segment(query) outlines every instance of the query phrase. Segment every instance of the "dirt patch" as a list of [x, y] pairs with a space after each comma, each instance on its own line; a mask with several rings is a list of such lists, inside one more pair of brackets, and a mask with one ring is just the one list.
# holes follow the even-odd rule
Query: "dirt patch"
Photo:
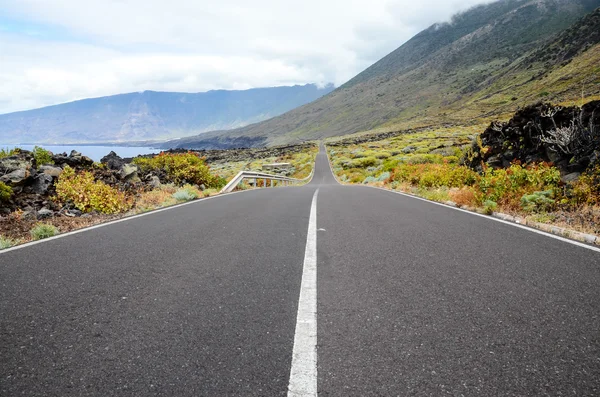
[[39, 220], [28, 218], [24, 218], [21, 213], [18, 211], [6, 216], [0, 217], [0, 235], [23, 242], [31, 241], [30, 231], [37, 223], [41, 222], [53, 225], [57, 227], [61, 233], [68, 232], [106, 222], [124, 217], [126, 215], [113, 215], [93, 214], [89, 216], [81, 217], [71, 217], [64, 215], [53, 216], [43, 220]]

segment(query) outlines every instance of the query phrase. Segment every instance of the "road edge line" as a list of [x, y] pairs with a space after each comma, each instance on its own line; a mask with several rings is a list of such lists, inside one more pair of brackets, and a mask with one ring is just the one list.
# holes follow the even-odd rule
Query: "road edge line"
[[374, 186], [362, 185], [364, 187], [372, 188], [415, 199], [447, 208], [483, 218], [489, 220], [505, 224], [528, 231], [575, 245], [580, 247], [589, 249], [596, 252], [600, 252], [600, 247], [597, 247], [581, 242], [550, 233], [528, 226], [511, 222], [498, 218], [459, 208], [448, 205], [402, 192], [396, 191]]
[[63, 233], [50, 237], [21, 244], [8, 248], [0, 250], [0, 255], [9, 252], [47, 242], [91, 230], [127, 221], [146, 216], [178, 208], [189, 205], [196, 204], [209, 200], [224, 197], [230, 195], [247, 192], [256, 191], [260, 189], [250, 189], [246, 190], [219, 194], [187, 202], [153, 210], [139, 214], [132, 215], [117, 219], [78, 229]]
[[287, 397], [298, 397], [317, 396], [317, 248], [317, 200], [319, 189], [317, 189], [313, 196], [310, 213], [300, 292], [299, 297], [290, 374]]
[[396, 194], [430, 203], [447, 208], [478, 216], [485, 219], [502, 223], [558, 240], [597, 252], [600, 252], [600, 247], [596, 247], [589, 244], [544, 231], [534, 227], [508, 221], [497, 217], [480, 214], [476, 212], [452, 206], [442, 203], [426, 199], [421, 197], [406, 193], [375, 186], [367, 185], [362, 185], [342, 183], [334, 172], [333, 172], [331, 160], [327, 151], [327, 147], [324, 145], [327, 156], [329, 167], [337, 182], [342, 186], [355, 186], [372, 188]]

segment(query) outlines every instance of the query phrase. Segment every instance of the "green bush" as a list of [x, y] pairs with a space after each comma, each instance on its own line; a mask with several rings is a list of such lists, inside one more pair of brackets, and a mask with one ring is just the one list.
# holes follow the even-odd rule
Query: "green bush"
[[460, 156], [456, 156], [452, 155], [450, 156], [445, 156], [444, 158], [445, 162], [452, 164], [458, 164], [460, 159]]
[[196, 199], [200, 196], [197, 190], [191, 186], [187, 185], [179, 189], [174, 193], [173, 193], [172, 197], [178, 201], [190, 201]]
[[390, 157], [392, 155], [388, 152], [382, 151], [383, 152], [378, 152], [374, 153], [373, 157], [377, 158], [378, 159], [386, 159]]
[[452, 164], [440, 164], [425, 163], [421, 164], [399, 164], [392, 174], [392, 179], [401, 182], [408, 182], [421, 188], [457, 187], [470, 186], [474, 184], [477, 180], [478, 176], [475, 172], [466, 167]]
[[4, 148], [0, 149], [0, 159], [11, 156], [17, 154], [21, 152], [21, 149], [19, 148], [7, 149], [9, 148]]
[[0, 202], [7, 201], [9, 200], [12, 195], [13, 192], [11, 187], [0, 181]]
[[164, 171], [170, 181], [178, 184], [189, 183], [215, 188], [223, 187], [227, 182], [225, 179], [210, 173], [210, 168], [205, 164], [204, 159], [191, 152], [174, 154], [161, 152], [160, 154], [151, 158], [137, 157], [132, 162], [140, 167], [142, 172], [151, 172], [149, 171], [159, 172]]
[[124, 193], [100, 181], [95, 181], [92, 173], [85, 171], [78, 174], [69, 166], [65, 166], [64, 170], [59, 177], [56, 187], [57, 196], [59, 200], [72, 202], [76, 208], [83, 212], [97, 211], [108, 214], [123, 212], [131, 208], [132, 204], [128, 199]]
[[52, 159], [52, 153], [47, 150], [43, 148], [38, 146], [34, 146], [34, 148], [32, 152], [37, 165], [38, 166], [49, 164], [54, 164], [54, 161]]
[[438, 164], [443, 163], [443, 156], [439, 155], [429, 154], [416, 154], [406, 160], [406, 163], [411, 164]]
[[516, 164], [511, 165], [508, 169], [487, 169], [478, 181], [477, 185], [479, 201], [482, 202], [489, 200], [496, 202], [505, 207], [516, 209], [521, 207], [521, 199], [524, 195], [543, 190], [553, 190], [557, 188], [560, 181], [560, 171], [554, 167], [542, 163], [531, 165], [527, 167]]
[[207, 189], [202, 192], [205, 197], [209, 197], [214, 196], [219, 194], [219, 190], [212, 188], [208, 189]]
[[568, 199], [567, 201], [570, 205], [577, 206], [584, 204], [596, 205], [600, 203], [600, 164], [598, 164], [581, 175], [579, 179], [575, 183], [568, 187]]
[[380, 174], [376, 179], [377, 182], [384, 182], [390, 179], [391, 173], [389, 172], [384, 172]]
[[344, 168], [366, 168], [371, 166], [375, 166], [378, 162], [376, 158], [374, 157], [363, 157], [361, 158], [356, 158], [352, 160], [351, 160], [347, 163], [348, 165]]
[[551, 189], [546, 191], [537, 191], [530, 194], [523, 195], [521, 199], [521, 205], [524, 210], [528, 212], [546, 212], [551, 210], [555, 206], [554, 193]]
[[384, 161], [381, 168], [383, 172], [391, 172], [397, 167], [400, 162], [398, 159], [388, 159]]
[[19, 241], [15, 239], [10, 238], [5, 236], [1, 236], [0, 234], [0, 250], [9, 248], [18, 244], [19, 244]]
[[[215, 175], [214, 178], [212, 188], [217, 189], [221, 189], [225, 186], [227, 185], [228, 181], [227, 179], [219, 175]], [[310, 166], [312, 167], [312, 163]]]
[[34, 240], [38, 240], [54, 236], [58, 234], [59, 230], [53, 225], [42, 223], [38, 223], [31, 229], [30, 234]]
[[483, 204], [483, 209], [484, 213], [490, 215], [497, 209], [498, 205], [497, 203], [491, 200], [486, 200]]
[[447, 188], [444, 187], [436, 189], [418, 189], [418, 195], [426, 199], [438, 202], [444, 202], [450, 200], [449, 192]]

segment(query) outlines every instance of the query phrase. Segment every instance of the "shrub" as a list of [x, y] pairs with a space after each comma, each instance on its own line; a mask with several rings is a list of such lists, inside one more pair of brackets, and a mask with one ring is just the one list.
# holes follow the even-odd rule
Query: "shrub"
[[181, 189], [180, 189], [172, 195], [177, 201], [190, 201], [197, 198], [198, 197], [192, 194], [188, 191]]
[[12, 195], [13, 192], [11, 187], [0, 181], [0, 202], [4, 201], [8, 201]]
[[236, 190], [247, 190], [251, 188], [252, 187], [245, 182], [243, 181], [237, 185]]
[[176, 200], [173, 198], [173, 194], [178, 190], [173, 184], [165, 184], [153, 190], [141, 193], [137, 199], [135, 204], [137, 209], [142, 212], [148, 211], [153, 209], [167, 206], [175, 204]]
[[449, 191], [449, 195], [452, 201], [454, 201], [457, 205], [462, 206], [471, 206], [475, 205], [476, 201], [475, 193], [472, 188], [462, 188], [459, 190]]
[[444, 202], [450, 200], [448, 188], [439, 188], [437, 189], [419, 189], [417, 193], [420, 196], [426, 199], [438, 202]]
[[457, 153], [457, 154], [444, 157], [444, 162], [449, 163], [456, 164], [460, 164], [460, 160], [463, 156], [463, 153], [461, 149], [456, 149], [455, 153]]
[[56, 187], [57, 196], [59, 200], [72, 202], [78, 209], [84, 212], [89, 212], [93, 210], [108, 214], [112, 214], [128, 210], [132, 205], [124, 193], [100, 181], [95, 181], [92, 173], [85, 171], [77, 174], [71, 167], [66, 166], [59, 177]]
[[363, 170], [358, 168], [354, 168], [356, 169], [349, 170], [346, 175], [347, 175], [347, 182], [352, 183], [362, 183], [367, 176], [366, 172]]
[[372, 156], [378, 159], [386, 159], [390, 157], [392, 155], [388, 152], [383, 151], [381, 152], [377, 152]]
[[490, 215], [497, 209], [498, 205], [497, 203], [491, 200], [486, 200], [483, 204], [483, 209], [484, 213]]
[[38, 223], [31, 229], [30, 234], [34, 240], [38, 240], [50, 237], [57, 235], [59, 231], [54, 225], [42, 223]]
[[0, 250], [9, 248], [16, 245], [20, 243], [20, 241], [15, 239], [10, 238], [5, 236], [0, 235]]
[[190, 201], [198, 198], [201, 194], [197, 189], [190, 185], [187, 185], [179, 189], [174, 193], [173, 193], [172, 197], [178, 201]]
[[592, 205], [600, 203], [600, 164], [584, 172], [577, 181], [572, 185], [568, 193], [570, 204], [577, 206], [584, 204], [590, 204]]
[[[225, 186], [227, 185], [228, 181], [227, 179], [221, 176], [217, 175], [215, 175], [212, 187], [216, 189], [221, 189]], [[312, 165], [310, 165], [310, 169], [308, 171], [306, 175], [307, 176], [309, 175], [311, 170], [312, 170]], [[296, 174], [296, 177], [301, 179], [304, 176], [297, 176]]]
[[214, 196], [219, 194], [219, 190], [211, 188], [209, 189], [205, 189], [207, 190], [203, 191], [203, 195], [206, 197]]
[[19, 148], [7, 149], [9, 148], [4, 148], [0, 149], [0, 159], [11, 156], [17, 154], [21, 152], [21, 149]]
[[389, 172], [384, 172], [380, 174], [376, 179], [377, 182], [384, 182], [390, 179], [391, 173]]
[[421, 187], [425, 188], [440, 187], [446, 185], [446, 176], [438, 170], [432, 170], [424, 172], [422, 175], [421, 173], [420, 179], [418, 185]]
[[471, 186], [477, 181], [478, 175], [473, 171], [466, 167], [452, 164], [437, 164], [425, 163], [423, 164], [401, 164], [396, 168], [391, 176], [392, 180], [403, 182], [407, 182], [422, 188], [438, 188], [444, 186], [449, 188], [456, 187]]
[[524, 210], [530, 212], [546, 212], [552, 209], [555, 206], [554, 193], [551, 189], [546, 191], [537, 191], [530, 194], [523, 195], [521, 199], [521, 205]]
[[52, 156], [51, 152], [43, 148], [35, 145], [32, 152], [37, 165], [38, 166], [49, 164], [54, 164], [54, 161], [52, 160]]
[[346, 169], [353, 168], [367, 168], [371, 166], [375, 166], [378, 162], [376, 158], [374, 157], [359, 157], [361, 158], [356, 158], [342, 163], [342, 167]]
[[540, 163], [525, 167], [518, 164], [512, 164], [508, 169], [487, 169], [479, 179], [476, 185], [478, 192], [477, 196], [479, 201], [483, 203], [487, 200], [493, 201], [505, 207], [516, 209], [521, 208], [521, 198], [526, 194], [531, 194], [537, 191], [557, 189], [560, 179], [560, 172], [556, 168], [544, 163]]
[[219, 188], [225, 185], [227, 181], [223, 178], [210, 174], [210, 168], [205, 164], [204, 159], [192, 152], [175, 154], [161, 152], [160, 154], [151, 158], [137, 157], [132, 162], [140, 167], [142, 172], [157, 171], [165, 172], [169, 180], [177, 184], [190, 183], [210, 187]]
[[429, 154], [418, 154], [408, 158], [406, 162], [409, 164], [427, 164], [442, 163], [443, 161], [443, 156], [439, 155]]
[[391, 172], [399, 165], [400, 161], [397, 159], [388, 159], [384, 161], [381, 168], [383, 172]]

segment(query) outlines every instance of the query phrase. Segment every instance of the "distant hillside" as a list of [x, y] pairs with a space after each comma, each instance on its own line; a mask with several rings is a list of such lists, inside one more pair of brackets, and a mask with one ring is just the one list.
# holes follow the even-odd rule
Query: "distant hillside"
[[236, 91], [217, 90], [204, 93], [183, 93], [147, 91], [140, 93], [131, 93], [77, 101], [33, 110], [0, 115], [0, 144], [19, 143], [90, 143], [165, 139], [191, 135], [218, 129], [231, 129], [268, 119], [310, 102], [332, 91], [333, 85], [322, 88], [310, 84], [302, 86], [264, 88]]
[[599, 10], [592, 13], [600, 4], [600, 0], [502, 0], [490, 4], [478, 6], [454, 17], [450, 23], [436, 24], [421, 32], [403, 45], [328, 95], [314, 102], [269, 120], [228, 132], [218, 131], [166, 144], [170, 146], [202, 148], [271, 145], [342, 135], [389, 125], [411, 126], [472, 123], [477, 119], [514, 112], [517, 108], [542, 99], [556, 101], [577, 98], [583, 88], [587, 94], [600, 94]]

